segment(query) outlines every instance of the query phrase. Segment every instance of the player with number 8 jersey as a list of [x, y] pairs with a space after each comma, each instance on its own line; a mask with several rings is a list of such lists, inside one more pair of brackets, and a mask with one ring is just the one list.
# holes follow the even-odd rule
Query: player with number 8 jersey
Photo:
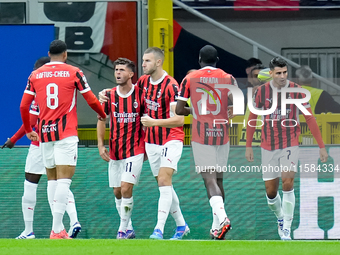
[[51, 62], [46, 64], [42, 67], [32, 72], [28, 80], [27, 86], [25, 91], [25, 95], [36, 95], [36, 100], [40, 108], [39, 123], [38, 128], [40, 135], [40, 141], [43, 142], [58, 141], [70, 136], [77, 136], [77, 114], [76, 103], [77, 89], [81, 93], [89, 104], [94, 106], [94, 109], [104, 117], [105, 115], [102, 111], [100, 104], [96, 104], [96, 99], [88, 84], [85, 76], [79, 68], [60, 62]]
[[[98, 100], [92, 92], [83, 73], [79, 68], [66, 64], [67, 54], [67, 47], [64, 41], [59, 40], [55, 40], [51, 42], [49, 49], [49, 56], [52, 61], [32, 72], [29, 78], [20, 106], [21, 115], [26, 134], [29, 139], [33, 141], [41, 140], [41, 152], [48, 180], [55, 180], [56, 184], [50, 195], [53, 200], [53, 221], [50, 239], [70, 239], [65, 229], [62, 221], [66, 208], [69, 190], [76, 167], [78, 152], [77, 122], [76, 101], [77, 90], [79, 90], [91, 108], [97, 112], [102, 119], [107, 117]], [[30, 123], [29, 108], [34, 98], [39, 106], [40, 110], [38, 122], [38, 131], [40, 135], [40, 140], [36, 131], [32, 131]]]

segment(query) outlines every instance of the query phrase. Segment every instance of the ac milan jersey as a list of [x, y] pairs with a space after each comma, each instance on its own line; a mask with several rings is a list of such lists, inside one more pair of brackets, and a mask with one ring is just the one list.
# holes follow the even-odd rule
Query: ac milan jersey
[[40, 142], [47, 142], [60, 140], [70, 136], [77, 136], [77, 122], [76, 101], [77, 89], [81, 93], [85, 93], [91, 90], [82, 71], [78, 68], [61, 62], [51, 62], [32, 72], [29, 78], [25, 92], [26, 93], [37, 96], [35, 98], [40, 110], [38, 126], [38, 130], [40, 134]]
[[140, 119], [144, 112], [144, 105], [143, 90], [136, 86], [134, 86], [128, 94], [124, 95], [120, 93], [119, 86], [106, 92], [106, 96], [110, 99], [103, 105], [106, 115], [110, 114], [110, 158], [113, 160], [119, 160], [128, 158], [145, 152], [144, 133]]
[[[177, 102], [178, 89], [178, 85], [175, 79], [170, 76], [165, 72], [161, 79], [158, 81], [152, 82], [149, 75], [144, 75], [139, 78], [137, 85], [144, 90], [145, 104], [145, 113], [149, 116], [154, 119], [167, 119], [172, 117], [171, 109], [171, 105]], [[184, 141], [184, 134], [183, 127], [168, 128], [155, 126], [153, 127], [147, 127], [146, 131], [145, 142], [153, 144], [163, 145], [167, 142], [173, 140], [177, 140]]]
[[[294, 104], [287, 104], [286, 109], [286, 115], [281, 115], [281, 94], [280, 89], [277, 89], [278, 106], [272, 114], [262, 116], [263, 126], [262, 125], [261, 143], [261, 147], [267, 150], [271, 150], [283, 149], [287, 147], [295, 146], [299, 145], [298, 138], [300, 134], [299, 113], [298, 107]], [[270, 109], [272, 107], [273, 95], [273, 80], [260, 86], [256, 91], [254, 97], [254, 106], [259, 109], [266, 110]], [[301, 93], [288, 92], [285, 98], [300, 99], [305, 97], [305, 95]], [[298, 84], [288, 81], [285, 87], [297, 88], [301, 88]], [[308, 103], [303, 103], [304, 107], [306, 108], [310, 107]]]
[[193, 118], [192, 123], [192, 141], [208, 145], [222, 145], [228, 143], [229, 139], [228, 132], [228, 96], [230, 91], [225, 85], [231, 85], [237, 87], [237, 83], [233, 76], [224, 72], [223, 70], [208, 66], [188, 74], [183, 80], [180, 87], [180, 93], [179, 100], [187, 101], [190, 97], [192, 109], [192, 114]]

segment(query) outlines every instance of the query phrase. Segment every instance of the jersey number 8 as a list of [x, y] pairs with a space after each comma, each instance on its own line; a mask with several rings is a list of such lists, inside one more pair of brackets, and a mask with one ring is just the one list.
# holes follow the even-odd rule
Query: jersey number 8
[[47, 107], [53, 110], [57, 108], [58, 106], [58, 85], [54, 83], [49, 83], [46, 87], [47, 103]]

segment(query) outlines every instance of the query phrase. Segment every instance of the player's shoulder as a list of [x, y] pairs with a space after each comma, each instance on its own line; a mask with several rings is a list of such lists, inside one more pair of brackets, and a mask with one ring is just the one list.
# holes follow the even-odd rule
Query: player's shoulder
[[67, 70], [69, 70], [76, 73], [77, 72], [83, 73], [83, 71], [78, 67], [68, 64], [65, 63], [65, 67], [63, 67]]
[[219, 68], [216, 68], [214, 74], [218, 77], [225, 79], [227, 79], [233, 83], [236, 83], [236, 79], [234, 78], [232, 74], [228, 73], [223, 70]]
[[134, 91], [132, 92], [134, 93], [138, 93], [144, 90], [139, 86], [137, 85], [139, 84], [133, 84]]
[[143, 74], [145, 75], [140, 76], [138, 80], [138, 82], [148, 81], [147, 80], [149, 79], [150, 75]]
[[36, 76], [39, 72], [38, 70], [40, 69], [35, 69], [37, 70], [32, 71], [30, 75], [29, 74], [29, 78], [30, 80], [35, 78]]
[[271, 82], [269, 81], [259, 86], [258, 88], [264, 89], [272, 87], [271, 86]]
[[200, 73], [199, 70], [196, 70], [192, 71], [185, 76], [181, 82], [181, 84], [186, 84], [190, 83], [190, 79], [192, 79], [200, 77]]
[[117, 86], [112, 88], [106, 91], [108, 92], [112, 93], [111, 94], [115, 92], [116, 90], [117, 92]]
[[179, 86], [177, 81], [171, 76], [167, 74], [164, 78], [162, 82], [162, 87], [163, 87], [165, 91], [174, 91], [170, 93], [175, 93], [179, 90]]
[[269, 88], [270, 88], [270, 82], [267, 82], [257, 87], [255, 91], [255, 95], [259, 94], [260, 92], [264, 91]]
[[148, 81], [150, 77], [150, 75], [143, 74], [145, 75], [140, 76], [137, 81], [136, 85], [140, 87], [141, 88], [148, 86]]
[[164, 77], [163, 83], [164, 82], [166, 84], [173, 84], [178, 85], [178, 83], [173, 77], [168, 74]]
[[295, 88], [302, 88], [302, 86], [292, 81], [287, 81], [289, 82], [288, 87]]

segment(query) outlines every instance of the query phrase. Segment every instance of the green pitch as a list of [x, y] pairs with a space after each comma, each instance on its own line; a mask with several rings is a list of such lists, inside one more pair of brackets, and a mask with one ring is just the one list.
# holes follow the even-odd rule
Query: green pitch
[[126, 240], [104, 239], [51, 240], [47, 239], [25, 240], [0, 239], [0, 255], [12, 255], [23, 254], [28, 255], [32, 254], [37, 255], [43, 254], [50, 255], [58, 254], [59, 255], [92, 254], [96, 255], [117, 254], [121, 255], [132, 254], [144, 254], [148, 255], [153, 254], [165, 255], [170, 254], [182, 254], [186, 255], [191, 254], [238, 254], [236, 255], [263, 254], [288, 255], [303, 254], [314, 255], [339, 254], [340, 248], [340, 241], [206, 241], [184, 240], [180, 241], [158, 240]]

